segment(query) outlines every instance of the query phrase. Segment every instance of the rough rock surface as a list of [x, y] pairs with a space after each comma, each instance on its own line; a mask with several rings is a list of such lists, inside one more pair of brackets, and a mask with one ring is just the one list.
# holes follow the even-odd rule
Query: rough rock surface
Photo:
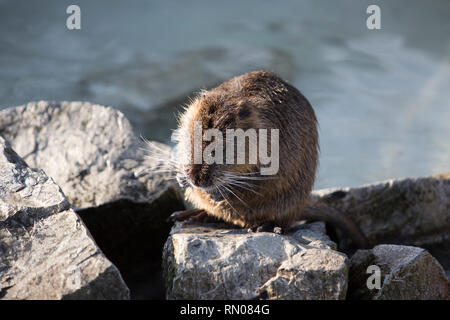
[[36, 103], [32, 102], [22, 106], [7, 109], [0, 112], [0, 134], [11, 143], [14, 150], [33, 168], [42, 168], [62, 189], [71, 204], [79, 208], [97, 206], [114, 201], [131, 200], [135, 202], [150, 201], [157, 198], [168, 189], [167, 183], [163, 178], [163, 174], [152, 174], [152, 169], [161, 164], [145, 158], [144, 143], [135, 138], [130, 124], [123, 114], [115, 109], [85, 102], [66, 102], [56, 103], [41, 101]]
[[450, 239], [450, 173], [438, 176], [412, 179], [392, 180], [355, 188], [344, 188], [317, 190], [313, 192], [312, 200], [326, 203], [342, 211], [358, 224], [369, 239], [376, 243], [390, 243], [420, 246], [431, 246], [437, 244], [449, 243]]
[[11, 148], [8, 142], [0, 136], [0, 299], [125, 299], [129, 297], [129, 291], [116, 267], [107, 259], [96, 245], [83, 223], [70, 206], [60, 188], [44, 172], [31, 170], [26, 164]]
[[[70, 203], [76, 207], [78, 213], [107, 257], [117, 265], [128, 284], [134, 282], [138, 285], [143, 282], [141, 275], [160, 268], [161, 250], [170, 230], [170, 225], [165, 220], [174, 211], [185, 209], [183, 203], [179, 196], [174, 183], [165, 179], [168, 161], [161, 161], [171, 152], [169, 147], [156, 143], [157, 159], [147, 159], [146, 144], [134, 136], [130, 123], [121, 112], [111, 108], [84, 102], [66, 102], [56, 103], [42, 101], [0, 111], [0, 132], [31, 167], [41, 168], [60, 186]], [[141, 296], [145, 298], [161, 296], [162, 282], [157, 292]], [[153, 285], [159, 281], [152, 281]]]
[[[358, 250], [351, 260], [350, 275], [348, 297], [352, 299], [394, 300], [403, 299], [407, 300], [415, 299], [419, 300], [426, 299], [450, 299], [449, 295], [450, 283], [442, 267], [436, 259], [425, 250], [417, 247], [396, 245], [379, 245], [370, 250]], [[371, 264], [380, 267], [380, 288], [369, 289], [366, 282], [373, 273], [367, 273], [367, 269]]]
[[323, 222], [301, 225], [297, 231], [284, 235], [263, 232], [254, 233], [238, 229], [228, 229], [222, 225], [214, 224], [198, 224], [176, 223], [164, 247], [163, 258], [164, 274], [168, 299], [251, 299], [257, 296], [272, 299], [345, 299], [347, 286], [348, 260], [344, 254], [334, 251], [335, 245], [325, 234], [325, 228]]

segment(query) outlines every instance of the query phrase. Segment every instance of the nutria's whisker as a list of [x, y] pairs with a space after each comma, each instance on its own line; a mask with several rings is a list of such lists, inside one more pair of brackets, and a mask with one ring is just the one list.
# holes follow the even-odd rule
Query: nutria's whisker
[[217, 185], [216, 188], [221, 195], [222, 197], [231, 208], [236, 212], [236, 211], [229, 201], [228, 202], [228, 198], [225, 196], [224, 192], [223, 194], [220, 188], [220, 185]]
[[145, 143], [153, 147], [154, 148], [159, 150], [163, 152], [167, 152], [167, 150], [165, 150], [162, 148], [157, 146], [154, 142], [150, 141], [149, 140], [145, 138], [141, 135], [140, 137], [143, 141]]
[[175, 177], [168, 177], [170, 178], [165, 178], [165, 180], [169, 181], [170, 180], [174, 180], [177, 178]]
[[[152, 173], [167, 173], [173, 175], [178, 172], [178, 164], [173, 157], [171, 150], [164, 149], [158, 146], [157, 144], [150, 141], [141, 136], [141, 138], [147, 147], [145, 148], [139, 148], [146, 153], [144, 156], [145, 158], [156, 162], [156, 167], [150, 168], [145, 171], [150, 171]], [[174, 179], [169, 177], [165, 177], [165, 180], [169, 180]]]
[[[242, 217], [239, 211], [237, 210], [231, 205], [230, 200], [225, 194], [226, 194], [226, 191], [223, 191], [223, 193], [220, 189], [221, 185], [217, 185], [217, 187], [219, 192], [222, 196], [226, 202], [239, 217], [242, 218]], [[223, 185], [222, 186], [223, 188]]]
[[166, 162], [166, 161], [170, 163], [175, 163], [175, 161], [171, 159], [166, 159], [168, 158], [163, 157], [160, 155], [154, 154], [156, 155], [149, 154], [144, 156], [145, 158], [158, 160]]
[[225, 184], [250, 191], [258, 195], [263, 195], [259, 193], [251, 188], [256, 186], [246, 182], [240, 181], [236, 181], [229, 178], [225, 178], [224, 176], [223, 181]]
[[[249, 180], [255, 180], [253, 181], [262, 180], [266, 180], [267, 177], [251, 177], [245, 176], [243, 177], [229, 172], [225, 172], [224, 175], [224, 179], [229, 182], [231, 182], [240, 186], [244, 185], [252, 189], [256, 187], [260, 188], [262, 186], [260, 186]], [[249, 179], [251, 178], [263, 178], [261, 179]]]
[[[168, 154], [168, 155], [172, 152], [169, 150], [165, 150], [158, 147], [154, 144], [150, 142], [147, 142], [147, 143], [151, 148], [156, 149], [159, 153], [164, 154]], [[140, 147], [137, 149], [142, 150], [148, 152], [152, 152], [153, 150], [148, 148]]]
[[248, 187], [243, 186], [238, 184], [234, 184], [234, 183], [228, 181], [227, 183], [230, 187], [233, 186], [237, 188], [241, 188], [256, 194], [260, 196], [262, 196], [262, 194]]
[[147, 170], [152, 172], [153, 173], [172, 173], [175, 171], [171, 170], [157, 170], [147, 169]]
[[229, 177], [222, 177], [224, 178], [222, 179], [228, 183], [239, 186], [242, 186], [253, 187], [254, 185], [248, 182], [237, 180], [235, 180]]
[[[241, 175], [247, 175], [256, 174], [260, 174], [260, 171], [254, 171], [256, 172], [252, 172], [238, 173]], [[223, 171], [223, 173], [232, 175], [236, 175], [236, 172], [228, 171]]]
[[232, 194], [246, 206], [248, 207], [247, 203], [245, 202], [239, 197], [231, 190], [231, 186], [229, 186], [227, 187], [223, 181], [224, 180], [218, 179], [220, 181], [224, 184], [220, 185], [223, 187]]
[[153, 160], [158, 162], [158, 164], [163, 164], [167, 167], [170, 167], [174, 168], [178, 165], [177, 164], [169, 160], [156, 157], [146, 156], [147, 159]]
[[[140, 149], [144, 151], [148, 154], [145, 155], [158, 155], [168, 159], [171, 159], [171, 154], [169, 153], [164, 152], [157, 150], [153, 150], [146, 148], [142, 148]], [[173, 158], [172, 160], [174, 160]]]
[[231, 176], [231, 175], [229, 176], [236, 180], [253, 180], [257, 181], [264, 180], [269, 180], [276, 179], [278, 178], [273, 176], [263, 177], [257, 177], [241, 176], [235, 175], [237, 176]]
[[250, 172], [244, 173], [240, 173], [240, 175], [249, 175], [256, 174], [260, 174], [260, 172], [258, 171], [256, 172]]
[[176, 163], [176, 161], [175, 160], [171, 158], [171, 154], [158, 153], [153, 151], [149, 149], [141, 149], [147, 152], [147, 154], [143, 156], [147, 158], [148, 158], [161, 160], [165, 162], [167, 161], [172, 163]]
[[173, 175], [177, 173], [176, 172], [172, 170], [155, 170], [152, 168], [147, 168], [143, 169], [135, 171], [135, 175], [138, 176], [140, 176], [144, 174], [145, 173], [159, 174], [161, 173], [165, 174], [164, 173]]
[[276, 176], [250, 176], [248, 175], [255, 174], [260, 174], [260, 172], [241, 173], [237, 173], [228, 171], [224, 171], [223, 174], [230, 177], [244, 179], [253, 180], [261, 180], [274, 179], [279, 178]]

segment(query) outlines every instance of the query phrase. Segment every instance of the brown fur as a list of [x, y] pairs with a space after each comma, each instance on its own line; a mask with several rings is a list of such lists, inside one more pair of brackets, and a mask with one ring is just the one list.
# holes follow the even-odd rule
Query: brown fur
[[[252, 227], [273, 221], [277, 226], [287, 228], [297, 220], [302, 220], [302, 212], [306, 204], [313, 186], [317, 167], [319, 146], [316, 116], [308, 100], [295, 88], [272, 73], [264, 71], [255, 71], [230, 79], [212, 90], [201, 92], [188, 107], [180, 122], [180, 127], [193, 134], [193, 121], [201, 121], [203, 129], [214, 128], [221, 130], [224, 135], [227, 128], [240, 129], [256, 128], [279, 129], [279, 170], [276, 176], [267, 180], [251, 181], [258, 194], [239, 188], [232, 189], [236, 196], [229, 194], [228, 200], [215, 201], [204, 188], [186, 187], [185, 197], [197, 208], [205, 210], [207, 214], [242, 227]], [[209, 185], [224, 170], [240, 173], [259, 171], [259, 164], [212, 165], [205, 164], [188, 164], [180, 171], [197, 186]], [[311, 218], [311, 210], [305, 210], [305, 218]], [[204, 141], [203, 148], [207, 145]]]
[[[193, 120], [202, 121], [203, 129], [216, 128], [224, 132], [226, 128], [254, 128], [279, 129], [280, 151], [280, 165], [278, 173], [274, 179], [253, 182], [259, 195], [240, 189], [234, 191], [247, 206], [231, 194], [228, 198], [230, 204], [225, 201], [215, 202], [202, 190], [188, 187], [185, 196], [198, 208], [203, 209], [209, 214], [235, 224], [245, 227], [271, 221], [282, 227], [288, 227], [296, 220], [304, 205], [313, 186], [318, 159], [318, 137], [315, 114], [310, 104], [299, 91], [272, 73], [263, 71], [256, 71], [239, 76], [223, 83], [210, 91], [201, 93], [191, 104], [180, 125], [188, 127], [189, 132], [193, 133]], [[203, 164], [187, 166], [187, 174], [198, 182], [210, 173], [210, 166]], [[255, 165], [235, 165], [226, 170], [237, 172], [255, 172]]]

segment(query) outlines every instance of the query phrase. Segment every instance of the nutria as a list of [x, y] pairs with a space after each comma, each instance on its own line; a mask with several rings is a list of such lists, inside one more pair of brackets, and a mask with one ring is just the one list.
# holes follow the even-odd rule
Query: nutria
[[[343, 229], [361, 247], [367, 247], [367, 240], [355, 224], [335, 209], [308, 204], [308, 200], [314, 183], [318, 161], [319, 145], [318, 141], [317, 120], [313, 109], [307, 99], [294, 87], [273, 73], [264, 71], [255, 71], [235, 77], [208, 91], [202, 91], [194, 98], [180, 118], [176, 150], [177, 179], [181, 187], [185, 188], [185, 197], [196, 209], [173, 213], [172, 220], [183, 220], [187, 218], [199, 219], [209, 216], [256, 231], [286, 230], [299, 220], [322, 220]], [[208, 163], [203, 160], [194, 164], [194, 123], [199, 123], [202, 130], [218, 129], [225, 137], [228, 129], [278, 129], [279, 153], [279, 168], [275, 175], [261, 175], [262, 164], [259, 160], [251, 164], [247, 155], [245, 163]], [[201, 141], [201, 152], [208, 146], [208, 141]], [[250, 139], [245, 139], [245, 146], [249, 151]], [[227, 152], [224, 147], [223, 156]]]

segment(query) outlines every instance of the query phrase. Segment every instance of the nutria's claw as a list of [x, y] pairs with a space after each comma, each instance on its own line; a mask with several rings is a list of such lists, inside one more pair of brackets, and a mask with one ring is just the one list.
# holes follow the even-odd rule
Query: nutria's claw
[[191, 218], [195, 218], [198, 215], [205, 212], [203, 211], [205, 210], [197, 209], [190, 209], [192, 210], [187, 210], [177, 211], [171, 214], [166, 220], [168, 222], [183, 221], [187, 220]]
[[272, 232], [276, 234], [283, 234], [283, 230], [281, 227], [275, 226], [275, 223], [273, 222], [266, 222], [262, 224], [254, 226], [248, 229], [249, 232]]
[[275, 234], [279, 234], [280, 235], [284, 233], [284, 230], [280, 227], [275, 227], [274, 226], [273, 231]]
[[196, 214], [191, 216], [187, 221], [190, 222], [198, 222], [203, 223], [214, 222], [216, 221], [214, 217], [209, 216], [204, 210], [201, 210], [200, 212]]

